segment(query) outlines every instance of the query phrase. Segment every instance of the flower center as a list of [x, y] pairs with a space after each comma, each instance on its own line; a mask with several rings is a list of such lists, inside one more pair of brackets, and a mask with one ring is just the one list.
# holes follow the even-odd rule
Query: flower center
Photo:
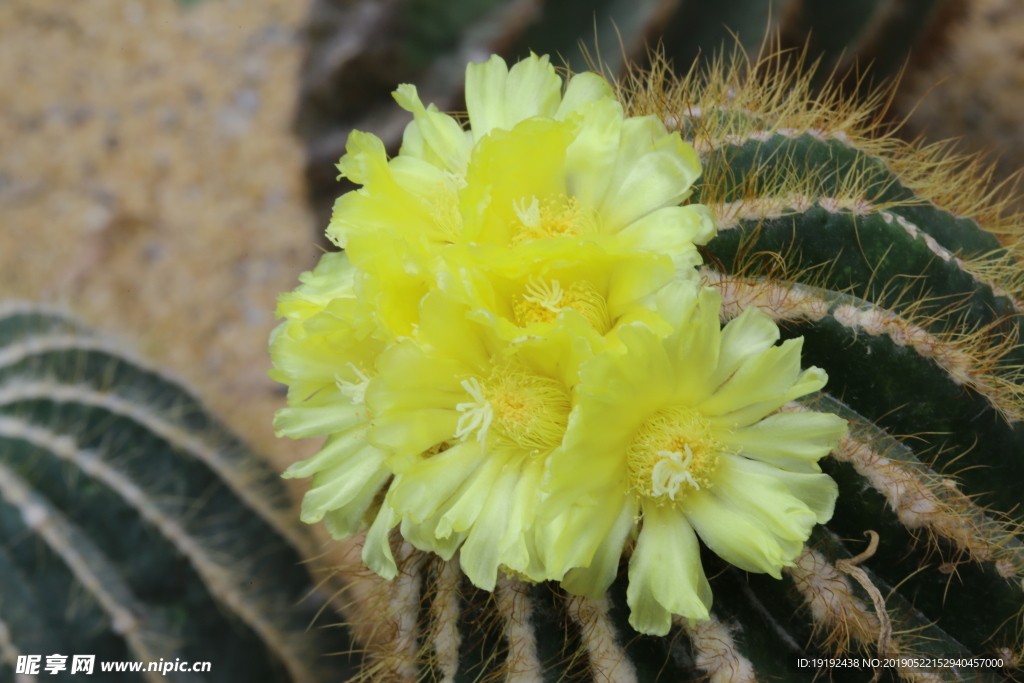
[[576, 236], [593, 232], [594, 222], [589, 212], [584, 209], [576, 198], [560, 197], [540, 203], [536, 197], [531, 197], [529, 203], [525, 199], [513, 202], [513, 208], [518, 218], [518, 225], [512, 225], [512, 243], [516, 245], [538, 239], [566, 236]]
[[643, 423], [627, 452], [627, 463], [631, 485], [639, 494], [662, 502], [680, 500], [691, 491], [701, 490], [711, 485], [710, 477], [718, 463], [718, 453], [723, 450], [722, 444], [713, 436], [708, 420], [694, 410], [682, 406], [660, 411]]
[[550, 450], [558, 446], [564, 436], [571, 407], [569, 394], [558, 381], [507, 367], [496, 368], [485, 383], [481, 384], [477, 378], [471, 378], [461, 383], [474, 400], [456, 405], [456, 409], [464, 414], [459, 419], [455, 436], [464, 440], [475, 434], [481, 444], [485, 443], [491, 430], [499, 441], [509, 442], [533, 453]]
[[602, 334], [607, 333], [611, 326], [606, 301], [588, 281], [574, 281], [566, 291], [558, 280], [545, 281], [531, 276], [520, 298], [514, 303], [513, 308], [516, 324], [521, 327], [540, 322], [547, 323], [552, 322], [562, 310], [573, 309], [580, 313], [597, 330]]

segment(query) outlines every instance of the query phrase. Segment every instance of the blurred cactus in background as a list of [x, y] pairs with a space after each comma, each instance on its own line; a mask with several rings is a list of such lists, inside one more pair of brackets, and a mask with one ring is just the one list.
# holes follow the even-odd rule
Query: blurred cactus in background
[[[347, 659], [325, 656], [350, 649], [343, 631], [318, 629], [313, 620], [325, 601], [312, 585], [301, 558], [310, 554], [310, 540], [289, 513], [290, 507], [277, 475], [218, 424], [195, 398], [171, 378], [59, 312], [33, 305], [8, 304], [0, 307], [0, 681], [26, 681], [13, 673], [18, 655], [67, 655], [67, 668], [54, 680], [79, 680], [83, 674], [70, 675], [72, 653], [96, 656], [95, 680], [282, 681], [326, 681], [347, 678]], [[209, 673], [103, 673], [98, 663], [115, 661], [170, 662], [210, 662]]]

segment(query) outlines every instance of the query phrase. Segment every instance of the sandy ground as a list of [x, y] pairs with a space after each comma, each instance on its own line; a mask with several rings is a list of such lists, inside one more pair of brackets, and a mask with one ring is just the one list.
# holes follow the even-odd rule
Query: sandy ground
[[266, 375], [269, 364], [266, 348], [277, 294], [295, 287], [297, 274], [316, 262], [315, 230], [301, 187], [303, 151], [290, 133], [301, 47], [297, 32], [307, 4], [293, 0], [216, 0], [183, 5], [170, 0], [4, 0], [0, 10], [0, 297], [59, 303], [188, 382], [233, 429], [280, 468], [316, 449], [315, 442], [297, 443], [274, 439], [270, 422], [284, 395]]

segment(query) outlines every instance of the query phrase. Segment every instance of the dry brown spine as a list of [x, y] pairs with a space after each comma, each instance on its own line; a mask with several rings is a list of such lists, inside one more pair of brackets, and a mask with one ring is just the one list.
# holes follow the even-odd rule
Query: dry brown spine
[[[819, 552], [805, 547], [795, 560], [795, 566], [783, 570], [794, 579], [795, 586], [809, 608], [816, 633], [839, 656], [851, 651], [851, 644], [855, 644], [866, 653], [881, 658], [914, 657], [912, 634], [897, 634], [890, 639], [887, 652], [876, 651], [883, 626], [875, 613], [868, 608], [865, 602], [855, 595], [849, 579], [833, 566]], [[917, 683], [938, 683], [943, 680], [938, 674], [914, 668], [897, 667], [898, 674], [905, 680]]]
[[538, 657], [536, 637], [532, 625], [533, 604], [530, 595], [530, 585], [514, 578], [499, 576], [495, 589], [495, 605], [503, 623], [504, 634], [508, 644], [508, 654], [505, 665], [505, 683], [543, 683], [543, 668]]
[[615, 628], [608, 614], [610, 606], [607, 596], [597, 599], [580, 596], [570, 596], [566, 603], [569, 616], [580, 626], [582, 640], [587, 653], [590, 669], [597, 683], [637, 683], [637, 675], [635, 669], [618, 640]]
[[756, 683], [757, 677], [751, 662], [739, 652], [733, 637], [735, 630], [722, 623], [712, 614], [709, 620], [690, 624], [687, 619], [676, 616], [673, 621], [687, 634], [691, 642], [697, 666], [705, 672], [709, 683]]

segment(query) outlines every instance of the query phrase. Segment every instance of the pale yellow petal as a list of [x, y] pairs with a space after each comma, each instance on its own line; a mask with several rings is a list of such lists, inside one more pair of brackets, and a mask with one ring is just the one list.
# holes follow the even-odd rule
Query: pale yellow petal
[[693, 530], [681, 512], [673, 506], [661, 506], [645, 503], [643, 507], [643, 521], [639, 536], [629, 564], [629, 585], [627, 591], [627, 602], [630, 608], [629, 622], [636, 631], [650, 635], [665, 636], [671, 627], [671, 615], [675, 614], [702, 621], [708, 618], [711, 605], [711, 590], [701, 565], [699, 544]]
[[794, 472], [820, 473], [817, 462], [831, 451], [846, 432], [846, 421], [832, 414], [811, 412], [797, 412], [772, 415], [746, 428], [735, 430], [723, 430], [716, 436], [723, 444], [745, 456]]
[[488, 591], [493, 591], [496, 582], [498, 568], [502, 560], [502, 541], [508, 528], [510, 510], [513, 503], [515, 486], [520, 474], [517, 466], [508, 466], [506, 470], [500, 473], [487, 489], [480, 512], [474, 521], [460, 550], [460, 567], [473, 584]]
[[397, 576], [398, 570], [390, 547], [389, 534], [390, 530], [398, 524], [399, 518], [390, 507], [385, 500], [366, 535], [361, 555], [366, 566], [383, 578], [389, 580], [393, 579]]
[[689, 492], [682, 505], [687, 519], [705, 544], [722, 559], [744, 570], [759, 573], [766, 573], [776, 578], [781, 578], [780, 570], [785, 566], [792, 566], [792, 561], [801, 546], [800, 542], [787, 542], [771, 533], [759, 519], [736, 510], [715, 496], [714, 489]]
[[579, 110], [587, 104], [596, 101], [614, 98], [614, 92], [605, 78], [594, 72], [583, 72], [573, 76], [569, 81], [559, 106], [553, 117], [557, 119], [563, 119]]
[[509, 130], [522, 121], [535, 116], [554, 116], [560, 103], [562, 82], [550, 64], [547, 56], [539, 57], [531, 54], [529, 58], [522, 60], [509, 69], [501, 58], [494, 54], [486, 63], [468, 65], [466, 76], [466, 103], [474, 140], [478, 141], [496, 128]]
[[379, 479], [382, 469], [391, 474], [384, 464], [386, 457], [384, 453], [367, 444], [362, 449], [339, 461], [331, 467], [317, 473], [313, 478], [310, 489], [303, 498], [300, 518], [307, 523], [314, 523], [320, 521], [326, 512], [336, 509], [348, 504], [363, 488], [369, 481]]
[[616, 233], [641, 217], [663, 207], [677, 205], [689, 195], [693, 182], [699, 177], [701, 169], [699, 160], [692, 146], [682, 141], [678, 133], [668, 134], [662, 122], [654, 116], [628, 118], [623, 122], [618, 155], [613, 173], [607, 186], [608, 192], [600, 206], [606, 232]]
[[465, 168], [469, 158], [470, 144], [466, 133], [452, 117], [437, 110], [435, 106], [425, 107], [420, 100], [415, 85], [403, 84], [394, 92], [394, 98], [402, 108], [412, 113], [419, 134], [434, 153], [443, 161], [445, 169], [453, 173], [461, 173]]
[[390, 471], [386, 468], [380, 468], [375, 475], [365, 482], [360, 490], [353, 495], [347, 503], [336, 509], [328, 511], [324, 518], [325, 527], [334, 539], [344, 539], [353, 536], [363, 530], [366, 526], [364, 518], [380, 491], [391, 477]]
[[602, 501], [602, 505], [606, 505], [612, 508], [620, 506], [620, 513], [611, 527], [605, 534], [589, 565], [571, 569], [561, 581], [561, 587], [570, 593], [598, 599], [604, 595], [617, 576], [624, 545], [630, 534], [636, 528], [637, 504], [635, 496], [623, 494], [619, 500]]
[[422, 459], [404, 471], [402, 482], [391, 488], [391, 505], [398, 513], [409, 517], [413, 522], [420, 523], [435, 515], [437, 511], [483, 462], [483, 456], [480, 445], [475, 439], [467, 442], [458, 443], [436, 455]]

